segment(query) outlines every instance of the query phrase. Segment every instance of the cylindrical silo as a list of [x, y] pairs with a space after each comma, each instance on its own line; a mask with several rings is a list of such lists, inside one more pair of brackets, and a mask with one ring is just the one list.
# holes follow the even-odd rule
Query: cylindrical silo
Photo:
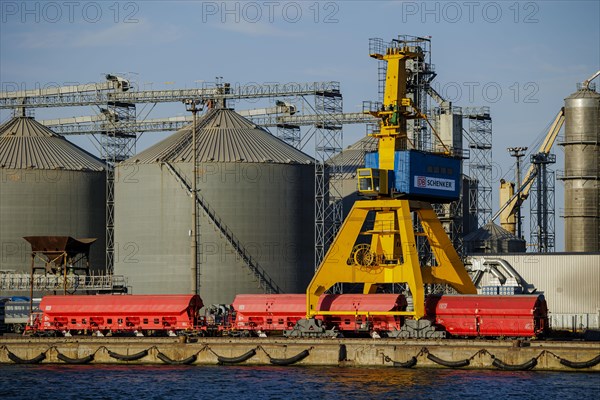
[[[198, 120], [197, 143], [198, 191], [208, 210], [198, 207], [199, 233], [198, 291], [205, 304], [230, 304], [237, 293], [264, 293], [253, 272], [244, 261], [244, 257], [232, 242], [231, 237], [241, 245], [259, 267], [286, 293], [303, 293], [314, 272], [314, 163], [312, 159], [229, 109], [213, 109]], [[133, 293], [189, 293], [192, 289], [190, 270], [191, 259], [192, 201], [189, 189], [192, 177], [192, 128], [188, 126], [118, 166], [115, 196], [115, 240], [120, 251], [115, 262], [115, 272], [128, 276]]]
[[596, 252], [600, 250], [600, 95], [594, 90], [583, 87], [565, 99], [565, 134], [563, 143], [565, 154], [565, 169], [562, 177], [565, 187], [565, 204], [564, 208], [565, 226], [565, 251], [586, 252]]
[[485, 225], [467, 235], [463, 238], [465, 253], [470, 255], [474, 254], [489, 253], [493, 254], [514, 253], [526, 252], [526, 242], [500, 226], [490, 221]]
[[[330, 192], [334, 190], [339, 191], [342, 197], [343, 213], [344, 217], [348, 214], [354, 203], [358, 199], [356, 169], [365, 167], [365, 154], [368, 152], [377, 151], [378, 147], [378, 139], [371, 136], [365, 136], [340, 152], [327, 161], [328, 164], [333, 164], [341, 167], [341, 174], [336, 182], [330, 180]], [[334, 189], [332, 185], [338, 185]]]
[[76, 238], [98, 238], [91, 248], [90, 258], [91, 268], [97, 271], [105, 269], [105, 219], [106, 201], [105, 197], [106, 175], [105, 164], [92, 155], [81, 149], [29, 117], [15, 117], [0, 126], [0, 271], [29, 272], [31, 247], [22, 237], [27, 236], [70, 236]]

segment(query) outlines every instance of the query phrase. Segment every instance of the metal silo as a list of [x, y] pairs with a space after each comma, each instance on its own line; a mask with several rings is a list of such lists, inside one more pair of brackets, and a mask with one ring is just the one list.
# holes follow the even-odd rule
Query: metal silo
[[338, 154], [332, 157], [328, 162], [340, 166], [342, 171], [338, 188], [341, 192], [343, 205], [343, 215], [346, 216], [352, 207], [355, 201], [359, 199], [357, 192], [357, 186], [356, 169], [365, 167], [365, 154], [368, 152], [377, 151], [378, 145], [378, 139], [371, 136], [365, 136]]
[[[199, 208], [198, 290], [205, 304], [231, 303], [237, 293], [264, 293], [266, 289], [260, 286], [254, 269], [247, 262], [248, 256], [283, 293], [303, 293], [314, 272], [314, 164], [312, 159], [229, 109], [214, 109], [199, 119], [197, 135], [198, 197], [202, 203]], [[191, 258], [192, 202], [190, 189], [192, 174], [192, 128], [188, 126], [143, 152], [117, 166], [115, 222], [115, 240], [121, 252], [115, 262], [115, 273], [127, 275], [134, 293], [189, 293], [192, 287], [190, 270]]]
[[74, 145], [31, 118], [22, 116], [13, 118], [0, 126], [0, 270], [22, 272], [29, 272], [31, 247], [22, 237], [27, 236], [70, 236], [78, 238], [99, 238], [91, 248], [90, 259], [92, 270], [103, 270], [105, 263], [105, 164], [92, 155]]
[[482, 227], [472, 232], [464, 237], [463, 241], [466, 254], [470, 254], [491, 253], [495, 254], [514, 253], [526, 252], [526, 244], [525, 240], [519, 238], [500, 226], [490, 221]]
[[565, 169], [562, 177], [565, 187], [565, 204], [564, 208], [565, 226], [565, 251], [585, 252], [600, 251], [600, 128], [600, 94], [586, 86], [582, 86], [579, 90], [565, 99], [565, 134], [563, 143], [565, 154]]

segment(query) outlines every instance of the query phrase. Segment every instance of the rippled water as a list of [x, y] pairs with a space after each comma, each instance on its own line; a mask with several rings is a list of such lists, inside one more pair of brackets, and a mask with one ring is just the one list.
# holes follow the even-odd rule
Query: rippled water
[[501, 399], [508, 398], [531, 399], [583, 399], [600, 398], [600, 374], [590, 373], [521, 372], [444, 370], [407, 370], [387, 368], [287, 367], [261, 366], [244, 367], [206, 366], [91, 366], [41, 365], [32, 366], [3, 365], [0, 369], [0, 399], [112, 399], [120, 398], [135, 399], [190, 399], [194, 398], [263, 399], [420, 399]]

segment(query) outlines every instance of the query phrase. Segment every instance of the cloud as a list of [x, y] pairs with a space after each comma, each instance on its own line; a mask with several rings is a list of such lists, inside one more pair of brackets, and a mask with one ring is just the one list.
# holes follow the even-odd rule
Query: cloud
[[60, 30], [42, 31], [38, 30], [14, 34], [15, 41], [25, 49], [72, 48], [84, 48], [117, 47], [137, 45], [172, 43], [182, 38], [183, 35], [176, 26], [157, 26], [142, 20], [136, 23], [119, 23], [100, 29], [85, 29], [75, 33], [71, 30], [64, 29]]
[[591, 66], [583, 64], [563, 63], [549, 63], [545, 62], [538, 65], [538, 70], [555, 74], [564, 74], [568, 75], [573, 74], [577, 74], [581, 73], [584, 74], [589, 71], [591, 71]]
[[240, 21], [238, 22], [231, 22], [215, 24], [211, 25], [215, 28], [222, 30], [239, 33], [252, 36], [263, 37], [300, 37], [305, 35], [297, 31], [285, 30], [278, 28], [272, 24], [261, 22], [253, 23], [245, 21]]
[[24, 33], [14, 34], [15, 40], [10, 40], [14, 43], [18, 43], [20, 47], [28, 49], [39, 49], [57, 47], [62, 47], [69, 36], [68, 32], [60, 32], [56, 31], [50, 32], [45, 32], [43, 33], [30, 31]]
[[341, 71], [340, 67], [324, 66], [322, 67], [313, 67], [307, 68], [302, 70], [303, 73], [307, 75], [321, 77], [337, 77], [340, 75]]
[[141, 22], [133, 24], [122, 23], [96, 32], [86, 32], [74, 41], [74, 47], [93, 47], [122, 45], [132, 45], [152, 43], [157, 43], [161, 44], [173, 42], [177, 40], [181, 37], [176, 27], [170, 26], [155, 26], [149, 23], [145, 23]]

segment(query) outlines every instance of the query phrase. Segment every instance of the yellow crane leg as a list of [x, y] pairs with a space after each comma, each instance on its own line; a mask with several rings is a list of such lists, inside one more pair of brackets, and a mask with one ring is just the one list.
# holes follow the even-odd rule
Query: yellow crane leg
[[[454, 248], [430, 204], [405, 200], [368, 200], [356, 202], [349, 214], [307, 289], [307, 319], [321, 314], [318, 308], [319, 296], [337, 283], [364, 283], [363, 293], [375, 293], [379, 284], [406, 283], [412, 295], [414, 311], [405, 313], [417, 319], [422, 318], [425, 314], [424, 306], [425, 296], [424, 284], [449, 284], [462, 294], [476, 294], [477, 292], [460, 258]], [[434, 254], [437, 266], [420, 266], [411, 211], [415, 211]], [[371, 250], [376, 261], [367, 265], [358, 265], [352, 257], [352, 252], [360, 234], [371, 235]], [[361, 232], [369, 211], [374, 211], [376, 215], [372, 230]]]
[[463, 263], [442, 226], [434, 210], [429, 207], [416, 210], [417, 213], [437, 262], [437, 266], [430, 266], [422, 268], [423, 279], [424, 283], [432, 284], [439, 283], [448, 284], [462, 294], [477, 294], [477, 290], [466, 270]]
[[[410, 314], [420, 319], [424, 314], [424, 292], [409, 203], [407, 200], [373, 200], [356, 202], [345, 221], [308, 287], [307, 292], [307, 319], [319, 315], [318, 304], [319, 296], [337, 283], [364, 283], [366, 292], [374, 292], [376, 284], [397, 283], [407, 283], [413, 297], [414, 313]], [[379, 242], [377, 250], [378, 256], [394, 254], [394, 247], [397, 239], [401, 241], [402, 261], [388, 263], [383, 257], [376, 257], [381, 261], [368, 266], [358, 265], [349, 262], [353, 248], [364, 224], [366, 218], [369, 211], [381, 212], [382, 218], [376, 217], [375, 228], [378, 222], [390, 222], [390, 211], [394, 219], [394, 227], [398, 228], [394, 240], [385, 239]], [[376, 235], [389, 235], [386, 233], [377, 233]]]
[[307, 319], [316, 316], [319, 297], [335, 284], [339, 282], [344, 282], [344, 278], [352, 279], [352, 276], [347, 277], [354, 270], [347, 263], [353, 247], [360, 232], [369, 210], [365, 208], [358, 207], [361, 201], [357, 201], [354, 205], [350, 212], [344, 221], [338, 233], [316, 272], [307, 289]]
[[410, 210], [410, 204], [408, 200], [399, 200], [401, 207], [397, 209], [400, 234], [400, 238], [402, 247], [402, 255], [404, 262], [402, 266], [408, 270], [404, 279], [410, 289], [413, 299], [414, 315], [415, 319], [421, 319], [425, 314], [425, 293], [423, 285], [423, 281], [418, 254], [418, 250], [415, 238], [414, 231], [413, 221]]

